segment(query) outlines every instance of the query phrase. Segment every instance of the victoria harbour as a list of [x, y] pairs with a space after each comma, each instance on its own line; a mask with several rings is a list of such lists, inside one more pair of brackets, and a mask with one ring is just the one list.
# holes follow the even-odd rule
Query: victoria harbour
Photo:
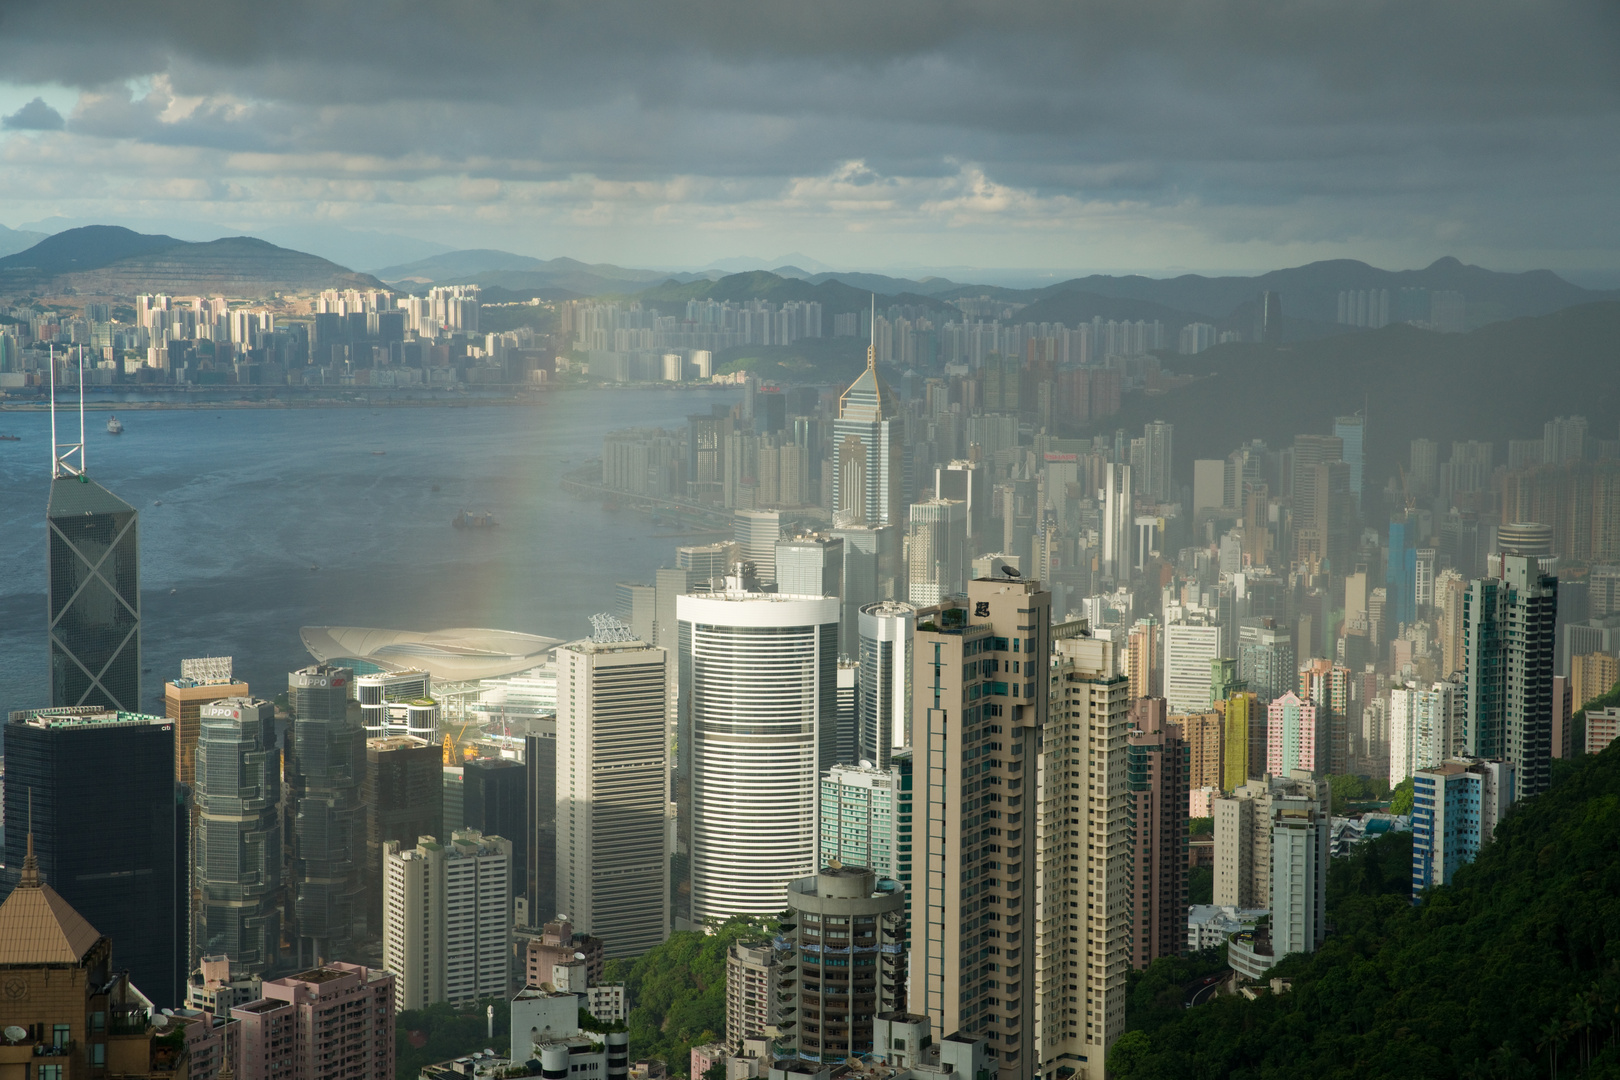
[[[553, 394], [523, 406], [158, 409], [124, 411], [124, 434], [108, 435], [104, 410], [87, 414], [87, 472], [140, 511], [144, 703], [161, 714], [162, 686], [186, 656], [228, 655], [255, 690], [273, 696], [284, 687], [287, 672], [310, 662], [297, 635], [303, 625], [356, 625], [427, 630], [464, 626], [517, 630], [567, 639], [588, 632], [587, 617], [605, 606], [614, 579], [644, 579], [675, 555], [676, 530], [654, 528], [647, 515], [563, 492], [558, 478], [600, 455], [603, 434], [622, 427], [680, 427], [688, 415], [736, 396], [723, 391], [626, 390]], [[46, 701], [45, 511], [50, 479], [50, 418], [46, 412], [0, 412], [0, 433], [20, 437], [0, 444], [0, 524], [8, 541], [0, 552], [0, 704], [7, 711]], [[494, 516], [495, 528], [454, 528], [451, 521], [460, 511]], [[65, 441], [78, 416], [69, 409], [58, 414]]]

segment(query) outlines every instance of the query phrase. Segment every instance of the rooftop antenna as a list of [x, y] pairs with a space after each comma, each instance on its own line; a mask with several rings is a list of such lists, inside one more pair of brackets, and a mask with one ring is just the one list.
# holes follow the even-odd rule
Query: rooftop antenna
[[870, 330], [870, 340], [868, 354], [868, 365], [869, 369], [875, 369], [875, 291], [871, 296], [871, 316], [869, 324]]
[[53, 344], [50, 354], [51, 383], [50, 400], [53, 463], [52, 479], [68, 476], [82, 477], [84, 473], [84, 401], [82, 355], [79, 371], [79, 441], [75, 443], [59, 443], [56, 416], [56, 395], [54, 349]]

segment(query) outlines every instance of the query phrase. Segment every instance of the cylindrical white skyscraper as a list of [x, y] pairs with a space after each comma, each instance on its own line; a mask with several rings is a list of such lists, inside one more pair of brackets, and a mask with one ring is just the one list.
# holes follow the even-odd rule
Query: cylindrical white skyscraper
[[913, 638], [916, 624], [916, 608], [904, 602], [882, 601], [864, 606], [859, 613], [858, 657], [860, 666], [860, 737], [859, 756], [882, 768], [888, 768], [891, 752], [909, 744]]
[[678, 816], [676, 926], [698, 928], [736, 914], [772, 914], [784, 908], [788, 882], [817, 872], [817, 797], [820, 772], [836, 761], [839, 599], [729, 591], [677, 598], [679, 685], [676, 795]]

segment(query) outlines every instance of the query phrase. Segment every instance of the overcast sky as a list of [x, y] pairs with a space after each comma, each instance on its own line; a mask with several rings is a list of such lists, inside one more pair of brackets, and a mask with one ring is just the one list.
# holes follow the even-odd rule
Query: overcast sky
[[613, 0], [149, 0], [0, 0], [0, 224], [107, 221], [198, 237], [326, 227], [373, 230], [444, 244], [659, 267], [796, 253], [839, 268], [1000, 267], [1163, 271], [1258, 270], [1341, 256], [1404, 269], [1446, 254], [1498, 268], [1620, 268], [1620, 3], [1615, 0], [1048, 0], [816, 0], [712, 0], [696, 3]]

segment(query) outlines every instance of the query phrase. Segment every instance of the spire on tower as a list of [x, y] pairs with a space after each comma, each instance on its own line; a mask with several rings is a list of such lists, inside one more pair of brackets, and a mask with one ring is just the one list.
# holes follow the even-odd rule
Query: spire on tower
[[868, 354], [868, 369], [875, 369], [875, 292], [871, 296], [870, 340]]
[[29, 820], [26, 841], [26, 853], [17, 888], [38, 888], [41, 883], [38, 870], [37, 860], [34, 850], [34, 840], [32, 828], [32, 791], [30, 787], [29, 796]]

